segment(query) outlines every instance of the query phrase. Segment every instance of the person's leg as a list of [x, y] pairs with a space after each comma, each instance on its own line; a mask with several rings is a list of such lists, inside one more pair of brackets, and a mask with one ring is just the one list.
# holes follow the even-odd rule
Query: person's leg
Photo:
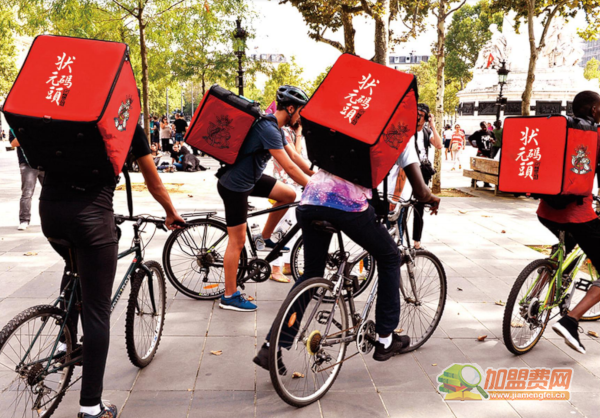
[[462, 149], [456, 151], [456, 161], [457, 159], [459, 169], [462, 169], [461, 161]]
[[83, 301], [82, 323], [84, 332], [82, 385], [80, 399], [81, 406], [88, 407], [99, 405], [102, 399], [103, 381], [109, 347], [110, 329], [110, 309], [112, 288], [116, 271], [118, 248], [117, 244], [101, 248], [93, 248], [77, 249], [77, 255], [78, 271], [81, 278], [82, 297]]
[[241, 252], [245, 244], [246, 236], [246, 223], [245, 223], [231, 227], [227, 226], [228, 236], [228, 242], [225, 253], [224, 258], [225, 290], [225, 297], [231, 297], [237, 290], [237, 273]]
[[29, 224], [31, 219], [31, 203], [39, 171], [30, 167], [28, 164], [20, 164], [21, 180], [21, 194], [20, 203], [19, 220], [21, 224]]
[[418, 203], [414, 206], [413, 217], [413, 244], [416, 250], [421, 247], [421, 242], [422, 234], [424, 226], [424, 219], [425, 203]]
[[[286, 204], [293, 203], [296, 196], [296, 194], [293, 188], [282, 183], [269, 176], [263, 175], [256, 185], [251, 194], [251, 196], [266, 197], [277, 202], [272, 206], [275, 208]], [[284, 209], [269, 213], [268, 217], [262, 232], [262, 235], [265, 240], [270, 238], [277, 225], [288, 210]]]
[[173, 163], [173, 165], [176, 169], [178, 171], [183, 171], [183, 165], [180, 163]]

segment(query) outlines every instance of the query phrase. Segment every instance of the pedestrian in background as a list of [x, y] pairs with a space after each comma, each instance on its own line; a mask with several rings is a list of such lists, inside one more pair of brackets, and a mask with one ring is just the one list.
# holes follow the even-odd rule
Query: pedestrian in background
[[31, 207], [32, 197], [35, 191], [36, 181], [40, 180], [40, 185], [43, 185], [44, 177], [44, 173], [31, 167], [28, 163], [17, 139], [14, 134], [11, 128], [9, 134], [9, 140], [12, 147], [16, 147], [21, 177], [21, 192], [19, 218], [19, 223], [18, 230], [26, 230], [30, 224], [31, 216]]
[[163, 116], [160, 125], [160, 137], [162, 145], [162, 151], [165, 153], [170, 153], [171, 149], [171, 134], [172, 130], [169, 122], [167, 116]]
[[445, 152], [445, 160], [448, 160], [448, 153], [450, 149], [451, 155], [451, 159], [453, 159], [452, 152], [450, 148], [452, 138], [453, 134], [454, 133], [449, 124], [447, 124], [444, 129], [443, 135]]
[[462, 152], [466, 146], [465, 135], [458, 124], [455, 126], [455, 130], [452, 135], [451, 146], [451, 150], [453, 165], [451, 171], [454, 171], [456, 168], [456, 164], [458, 161], [458, 168], [462, 170], [461, 159]]
[[176, 118], [174, 122], [175, 130], [175, 142], [181, 145], [188, 126], [187, 122], [185, 120], [181, 114], [177, 113]]
[[502, 146], [502, 141], [503, 133], [502, 122], [499, 120], [494, 122], [495, 129], [492, 131], [494, 136], [494, 142], [492, 146], [491, 154], [491, 158], [495, 158], [496, 156], [499, 152]]

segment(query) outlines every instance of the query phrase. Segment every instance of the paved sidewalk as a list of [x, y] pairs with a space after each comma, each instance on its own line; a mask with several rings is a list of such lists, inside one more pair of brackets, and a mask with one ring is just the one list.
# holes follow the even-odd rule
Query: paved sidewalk
[[[272, 387], [267, 373], [256, 367], [251, 361], [290, 286], [271, 281], [247, 287], [246, 291], [257, 298], [258, 312], [245, 314], [220, 310], [216, 302], [194, 301], [180, 295], [168, 284], [168, 308], [163, 339], [153, 363], [141, 371], [130, 364], [125, 351], [124, 330], [124, 297], [113, 315], [111, 345], [105, 381], [105, 397], [118, 405], [123, 418], [272, 417], [454, 417], [484, 418], [503, 417], [597, 417], [600, 410], [600, 341], [586, 335], [581, 337], [589, 353], [580, 355], [571, 350], [549, 330], [532, 353], [519, 357], [511, 355], [503, 345], [501, 331], [503, 308], [493, 302], [506, 299], [513, 282], [524, 266], [540, 255], [524, 245], [553, 243], [556, 239], [535, 220], [536, 202], [496, 196], [491, 193], [477, 191], [477, 197], [444, 198], [439, 217], [426, 217], [423, 243], [443, 261], [448, 277], [448, 300], [440, 326], [433, 338], [417, 351], [380, 363], [358, 356], [346, 362], [332, 390], [319, 402], [300, 410], [289, 407], [279, 399]], [[20, 181], [15, 152], [0, 153], [0, 177], [2, 184], [0, 195], [0, 240], [0, 327], [26, 307], [51, 301], [57, 296], [62, 264], [41, 233], [35, 200], [32, 226], [25, 232], [17, 231]], [[474, 362], [483, 367], [569, 367], [574, 369], [571, 399], [567, 401], [545, 402], [534, 401], [444, 402], [437, 391], [436, 376], [454, 362]], [[214, 168], [218, 165], [207, 159], [202, 162], [212, 167], [209, 172], [161, 174], [165, 183], [186, 183], [184, 193], [173, 194], [173, 200], [181, 213], [197, 210], [222, 210], [221, 202], [215, 187]], [[76, 384], [53, 417], [73, 418], [78, 410], [78, 388]], [[135, 192], [135, 213], [161, 214], [161, 209], [145, 192]], [[160, 261], [166, 234], [159, 230], [147, 250], [146, 258]], [[444, 187], [468, 186], [470, 182], [444, 164]], [[116, 192], [116, 212], [125, 212], [125, 192]], [[583, 323], [583, 329], [600, 332], [600, 323]], [[132, 233], [124, 226], [122, 248], [129, 242]], [[124, 273], [128, 260], [119, 263], [119, 274]], [[222, 356], [210, 356], [210, 350], [222, 350]], [[133, 174], [134, 182], [141, 182], [141, 175]], [[260, 208], [269, 203], [259, 200], [255, 202]], [[488, 335], [484, 342], [476, 341], [480, 335]], [[28, 251], [38, 252], [35, 256], [23, 256]]]

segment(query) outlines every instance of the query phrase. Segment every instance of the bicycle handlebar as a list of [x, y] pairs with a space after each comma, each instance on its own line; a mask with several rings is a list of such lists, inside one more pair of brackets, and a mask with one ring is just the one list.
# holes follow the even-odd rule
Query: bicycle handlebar
[[165, 224], [165, 217], [155, 217], [139, 215], [140, 216], [130, 216], [124, 215], [116, 214], [114, 215], [117, 226], [127, 221], [134, 222], [139, 226], [144, 223], [152, 223], [162, 230], [167, 231]]

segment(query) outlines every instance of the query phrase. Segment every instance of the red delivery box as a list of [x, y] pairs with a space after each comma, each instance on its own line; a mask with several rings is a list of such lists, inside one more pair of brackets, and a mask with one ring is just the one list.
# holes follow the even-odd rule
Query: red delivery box
[[370, 188], [376, 188], [388, 173], [416, 131], [418, 94], [415, 76], [348, 54], [343, 54], [336, 62], [307, 104], [301, 111], [303, 130], [306, 140], [308, 156], [310, 161], [324, 170], [357, 184]]
[[189, 144], [223, 163], [232, 164], [236, 161], [239, 151], [254, 122], [262, 115], [258, 103], [250, 101], [231, 92], [217, 85], [213, 85], [205, 94], [192, 120], [191, 125], [185, 136], [185, 141]]
[[597, 157], [598, 135], [597, 126], [580, 119], [561, 116], [535, 116], [531, 117], [515, 117], [507, 118], [504, 123], [503, 142], [500, 161], [499, 188], [502, 192], [555, 196], [586, 196], [592, 192]]
[[20, 72], [4, 104], [3, 111], [9, 124], [15, 133], [31, 166], [47, 171], [74, 172], [92, 176], [115, 176], [120, 173], [128, 153], [141, 110], [139, 95], [129, 58], [127, 45], [122, 43], [57, 36], [42, 35], [35, 38]]

